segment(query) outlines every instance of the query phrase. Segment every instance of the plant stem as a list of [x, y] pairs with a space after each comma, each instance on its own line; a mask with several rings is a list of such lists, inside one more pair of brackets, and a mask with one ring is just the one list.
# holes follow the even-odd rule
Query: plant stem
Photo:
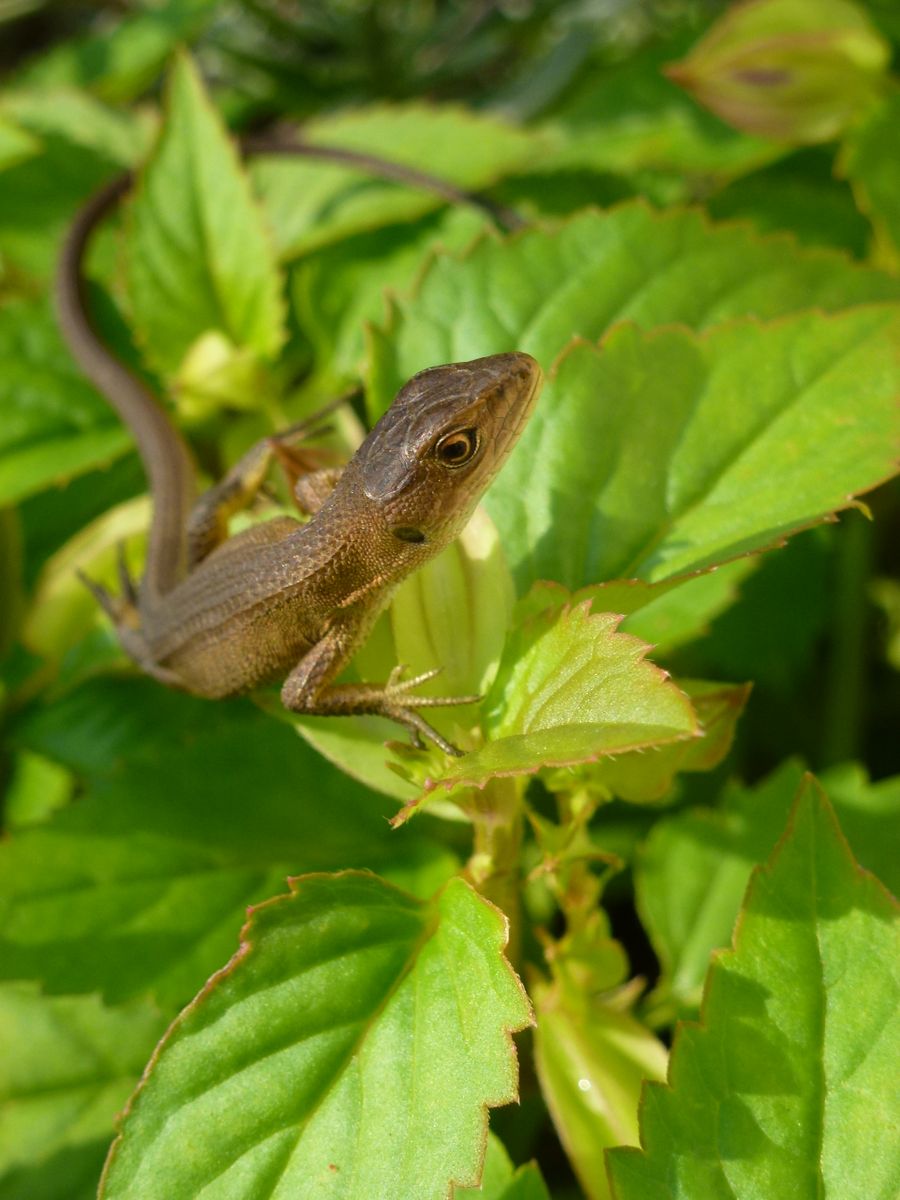
[[514, 778], [499, 778], [489, 781], [483, 790], [475, 792], [469, 811], [474, 823], [474, 841], [473, 852], [466, 869], [467, 876], [480, 893], [503, 911], [509, 920], [509, 940], [507, 955], [515, 966], [519, 958], [521, 942], [520, 862], [523, 832], [523, 782]]

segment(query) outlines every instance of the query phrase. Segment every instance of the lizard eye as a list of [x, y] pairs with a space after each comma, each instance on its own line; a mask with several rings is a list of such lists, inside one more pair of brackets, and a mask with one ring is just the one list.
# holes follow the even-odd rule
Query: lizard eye
[[440, 440], [435, 447], [435, 453], [440, 462], [445, 466], [453, 468], [461, 466], [468, 462], [473, 456], [478, 448], [478, 437], [476, 429], [466, 429], [452, 432]]

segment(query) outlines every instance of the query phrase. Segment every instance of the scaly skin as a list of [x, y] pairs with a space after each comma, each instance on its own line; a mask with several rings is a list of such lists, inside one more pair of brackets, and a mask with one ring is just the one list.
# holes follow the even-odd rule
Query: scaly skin
[[427, 736], [449, 753], [460, 753], [417, 712], [423, 707], [471, 702], [475, 697], [420, 697], [411, 691], [423, 678], [399, 682], [396, 671], [385, 684], [333, 685], [333, 681], [365, 639], [399, 582], [456, 538], [518, 439], [541, 388], [540, 367], [529, 355], [513, 352], [424, 370], [407, 383], [343, 471], [316, 472], [300, 478], [297, 493], [306, 510], [316, 510], [307, 524], [283, 516], [217, 544], [216, 505], [225, 513], [248, 501], [261, 482], [272, 451], [267, 442], [249, 453], [224, 484], [194, 510], [194, 469], [184, 441], [147, 388], [110, 354], [94, 330], [84, 304], [83, 260], [93, 231], [124, 191], [128, 180], [108, 184], [78, 215], [64, 246], [57, 277], [57, 304], [62, 330], [77, 361], [132, 431], [148, 475], [154, 506], [145, 574], [137, 590], [123, 571], [122, 596], [113, 598], [95, 585], [92, 589], [115, 621], [123, 647], [144, 671], [170, 686], [211, 698], [231, 696], [285, 676], [281, 700], [292, 711], [318, 715], [378, 714], [404, 725], [417, 741]]

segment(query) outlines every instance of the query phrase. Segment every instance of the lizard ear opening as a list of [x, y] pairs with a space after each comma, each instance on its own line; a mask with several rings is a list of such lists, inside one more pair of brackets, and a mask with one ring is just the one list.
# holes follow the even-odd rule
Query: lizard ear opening
[[412, 544], [423, 544], [426, 540], [425, 534], [420, 530], [416, 528], [407, 526], [397, 526], [391, 529], [392, 534], [400, 540]]

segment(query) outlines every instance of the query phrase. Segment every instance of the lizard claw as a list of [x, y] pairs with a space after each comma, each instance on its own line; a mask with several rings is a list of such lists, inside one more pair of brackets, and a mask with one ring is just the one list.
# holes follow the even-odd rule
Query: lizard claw
[[411, 708], [452, 706], [480, 702], [483, 697], [477, 694], [462, 696], [420, 696], [410, 695], [411, 690], [430, 681], [442, 673], [443, 669], [440, 665], [404, 681], [402, 677], [407, 667], [401, 664], [393, 669], [384, 687], [385, 694], [391, 699], [400, 698], [401, 706]]
[[413, 694], [415, 688], [432, 680], [443, 671], [441, 665], [407, 679], [402, 679], [407, 667], [399, 663], [391, 672], [383, 691], [390, 710], [389, 715], [407, 728], [411, 736], [412, 744], [418, 749], [425, 749], [424, 738], [432, 741], [448, 755], [461, 756], [463, 752], [435, 729], [417, 710], [429, 707], [446, 707], [479, 702], [482, 697], [478, 695], [460, 696], [420, 696]]
[[125, 542], [119, 541], [117, 548], [117, 567], [121, 596], [129, 606], [136, 607], [138, 602], [138, 594], [136, 585], [128, 567], [125, 552]]

